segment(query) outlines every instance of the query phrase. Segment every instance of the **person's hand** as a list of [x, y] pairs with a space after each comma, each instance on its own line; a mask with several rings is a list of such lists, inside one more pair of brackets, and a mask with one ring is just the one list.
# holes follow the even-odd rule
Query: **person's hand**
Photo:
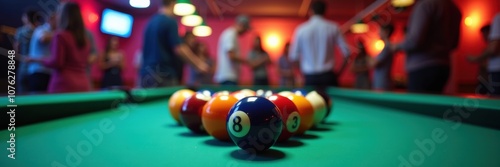
[[210, 68], [207, 63], [203, 62], [199, 62], [201, 63], [197, 63], [195, 66], [199, 72], [205, 74], [210, 72]]

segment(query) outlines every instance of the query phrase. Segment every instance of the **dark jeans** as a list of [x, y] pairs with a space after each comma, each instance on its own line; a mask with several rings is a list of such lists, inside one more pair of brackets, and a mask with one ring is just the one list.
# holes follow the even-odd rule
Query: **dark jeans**
[[312, 74], [304, 75], [305, 79], [305, 85], [308, 86], [313, 86], [315, 90], [322, 92], [326, 91], [326, 89], [328, 86], [332, 86], [336, 87], [338, 86], [337, 75], [332, 71], [328, 72], [327, 72], [316, 74]]
[[439, 94], [443, 93], [444, 88], [446, 85], [449, 78], [450, 72], [450, 66], [432, 66], [434, 67], [429, 67], [410, 72], [408, 76], [408, 91], [416, 93], [430, 93]]
[[236, 86], [237, 84], [237, 82], [233, 81], [225, 80], [227, 81], [220, 82], [219, 85]]
[[254, 82], [253, 85], [269, 85], [269, 83], [268, 78], [254, 78]]
[[40, 73], [36, 72], [37, 73], [30, 74], [28, 78], [29, 78], [29, 92], [45, 92], [48, 90], [48, 86], [50, 81], [51, 75], [49, 74], [44, 73]]
[[476, 91], [479, 91], [475, 93], [479, 93], [485, 95], [489, 95], [493, 96], [500, 97], [500, 72], [489, 72], [487, 78], [479, 78], [480, 85]]

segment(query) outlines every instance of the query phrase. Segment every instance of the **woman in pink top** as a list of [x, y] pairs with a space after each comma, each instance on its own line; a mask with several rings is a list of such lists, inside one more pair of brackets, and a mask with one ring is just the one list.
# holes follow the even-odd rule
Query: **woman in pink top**
[[54, 69], [49, 85], [48, 90], [49, 93], [56, 93], [79, 92], [90, 91], [90, 82], [86, 70], [88, 62], [88, 57], [90, 54], [90, 48], [87, 40], [85, 34], [84, 24], [82, 18], [79, 5], [75, 3], [70, 2], [64, 3], [58, 8], [57, 17], [58, 30], [54, 36], [51, 46], [51, 56], [47, 59], [30, 59], [29, 61], [41, 63], [46, 66]]

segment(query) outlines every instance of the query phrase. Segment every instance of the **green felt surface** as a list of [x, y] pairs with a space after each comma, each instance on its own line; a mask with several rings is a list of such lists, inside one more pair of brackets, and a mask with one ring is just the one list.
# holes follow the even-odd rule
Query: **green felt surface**
[[[187, 128], [176, 125], [166, 109], [167, 100], [158, 101], [149, 103], [124, 105], [117, 109], [92, 113], [20, 127], [16, 129], [16, 160], [8, 159], [6, 150], [9, 131], [0, 131], [1, 150], [0, 166], [26, 167], [37, 166], [78, 166], [85, 167], [108, 166], [129, 167], [146, 166], [150, 167], [203, 166], [257, 166], [261, 167], [272, 166], [398, 166], [400, 162], [399, 157], [409, 160], [409, 156], [421, 152], [414, 140], [432, 139], [432, 131], [441, 129], [446, 137], [444, 143], [435, 144], [435, 149], [428, 155], [424, 154], [421, 166], [500, 166], [500, 131], [467, 124], [458, 124], [431, 117], [413, 114], [399, 110], [369, 105], [336, 97], [333, 112], [321, 131], [308, 131], [305, 138], [295, 138], [288, 144], [273, 146], [271, 151], [251, 157], [239, 152], [239, 148], [232, 144], [215, 141], [212, 137], [192, 135]], [[84, 146], [92, 142], [83, 134], [87, 131], [99, 129], [100, 124], [105, 124], [112, 128], [105, 128], [101, 140], [88, 148]], [[83, 148], [80, 162], [76, 164], [67, 164], [68, 150], [77, 150], [78, 146]]]
[[[15, 104], [17, 107], [13, 108], [7, 107], [7, 100], [1, 101], [5, 104], [0, 105], [0, 109], [5, 112], [15, 110], [15, 122], [17, 127], [24, 125], [71, 116], [75, 115], [104, 110], [108, 110], [114, 108], [126, 99], [126, 94], [121, 91], [101, 91], [99, 92], [75, 93], [54, 94], [46, 95], [39, 95], [21, 96], [15, 97]], [[0, 122], [5, 123], [5, 125], [9, 124], [11, 117], [7, 114], [4, 116], [0, 117]], [[7, 126], [2, 126], [1, 129], [7, 128]]]
[[[100, 91], [98, 92], [93, 92], [73, 93], [51, 94], [31, 95], [19, 96], [15, 97], [15, 102], [18, 106], [29, 105], [44, 105], [53, 104], [70, 103], [86, 101], [95, 101], [111, 99], [125, 99], [125, 94], [120, 91]], [[8, 104], [7, 96], [4, 96], [5, 100], [2, 100], [0, 104], [2, 107]]]

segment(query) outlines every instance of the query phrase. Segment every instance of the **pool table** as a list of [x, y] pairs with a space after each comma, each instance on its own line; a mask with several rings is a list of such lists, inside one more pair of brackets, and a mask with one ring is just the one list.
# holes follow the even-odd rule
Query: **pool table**
[[[326, 92], [333, 100], [332, 112], [321, 126], [308, 131], [302, 136], [293, 137], [289, 142], [275, 144], [269, 151], [257, 154], [245, 153], [232, 143], [218, 141], [210, 136], [193, 134], [186, 128], [177, 124], [169, 114], [167, 106], [169, 96], [183, 87], [172, 88], [105, 91], [101, 92], [18, 97], [15, 137], [10, 137], [12, 131], [6, 129], [7, 122], [3, 119], [4, 127], [0, 132], [1, 150], [0, 167], [28, 167], [41, 166], [64, 167], [96, 167], [100, 166], [113, 167], [132, 167], [145, 166], [149, 167], [206, 166], [229, 167], [258, 166], [312, 166], [316, 167], [349, 166], [483, 166], [500, 167], [500, 101], [470, 97], [454, 97], [401, 93], [376, 92], [331, 88]], [[15, 139], [15, 159], [9, 158], [10, 144], [10, 139]], [[7, 108], [3, 107], [3, 118], [10, 116], [5, 114]], [[236, 87], [223, 87], [230, 90], [241, 89]], [[217, 91], [221, 87], [206, 87]]]

